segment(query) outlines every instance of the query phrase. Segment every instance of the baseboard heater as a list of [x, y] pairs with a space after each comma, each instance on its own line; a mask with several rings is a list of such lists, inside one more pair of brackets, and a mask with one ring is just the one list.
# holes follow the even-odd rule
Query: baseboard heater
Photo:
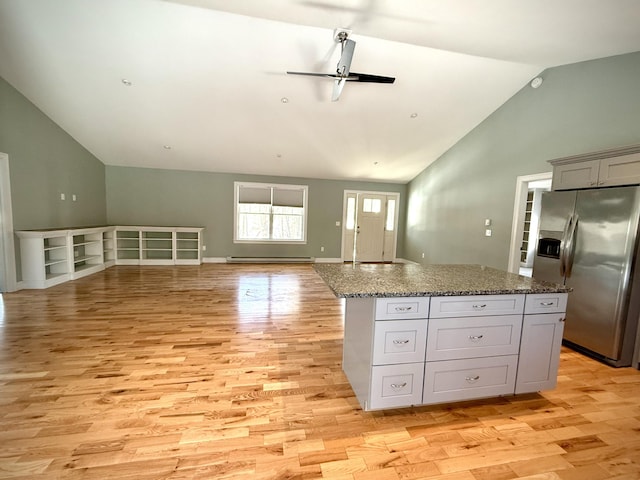
[[229, 263], [315, 263], [315, 257], [235, 257], [226, 257], [226, 262]]

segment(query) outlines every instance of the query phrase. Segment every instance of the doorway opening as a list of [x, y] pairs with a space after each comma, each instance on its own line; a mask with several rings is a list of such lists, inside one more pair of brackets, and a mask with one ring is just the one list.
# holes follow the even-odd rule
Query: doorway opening
[[5, 292], [16, 291], [16, 268], [13, 232], [13, 227], [11, 197], [9, 170], [9, 159], [7, 154], [0, 152], [0, 293]]
[[374, 262], [392, 262], [396, 260], [397, 231], [398, 227], [399, 193], [387, 192], [353, 191], [346, 190], [344, 193], [343, 210], [342, 247], [341, 257], [343, 261]]
[[542, 192], [551, 189], [552, 172], [545, 172], [539, 174], [517, 177], [509, 258], [508, 271], [526, 276], [531, 276], [533, 259], [534, 258], [539, 226], [540, 201]]

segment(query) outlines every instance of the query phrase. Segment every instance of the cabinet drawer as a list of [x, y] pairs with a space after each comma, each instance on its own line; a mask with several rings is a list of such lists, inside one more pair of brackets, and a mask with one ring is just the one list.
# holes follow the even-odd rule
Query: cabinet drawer
[[514, 295], [461, 296], [439, 297], [434, 297], [431, 299], [430, 318], [491, 315], [505, 315], [521, 313], [524, 311], [524, 294], [516, 294]]
[[375, 320], [402, 319], [427, 318], [429, 314], [429, 297], [395, 297], [393, 298], [377, 298], [375, 308]]
[[454, 360], [426, 363], [423, 402], [427, 404], [503, 395], [514, 394], [518, 355], [482, 358], [466, 360]]
[[568, 293], [551, 293], [549, 294], [530, 294], [526, 296], [525, 307], [524, 314], [551, 313], [561, 313], [566, 311]]
[[372, 367], [371, 394], [369, 409], [378, 409], [385, 408], [402, 407], [421, 404], [422, 400], [423, 379], [424, 371], [424, 363], [412, 363], [410, 364], [376, 366]]
[[522, 327], [522, 315], [507, 315], [499, 316], [448, 318], [430, 319], [428, 326], [426, 361], [431, 361], [518, 354]]
[[423, 362], [425, 358], [425, 352], [427, 332], [427, 319], [420, 319], [418, 320], [402, 320], [379, 322], [375, 322], [373, 361], [374, 365], [394, 364], [403, 363]]

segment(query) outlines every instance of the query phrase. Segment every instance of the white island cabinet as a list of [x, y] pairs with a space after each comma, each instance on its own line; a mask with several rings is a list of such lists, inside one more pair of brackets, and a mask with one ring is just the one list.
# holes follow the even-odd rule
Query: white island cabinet
[[[554, 388], [556, 384], [568, 291], [562, 287], [479, 266], [441, 266], [429, 268], [400, 266], [366, 267], [351, 270], [347, 267], [322, 265], [315, 268], [335, 293], [346, 298], [343, 355], [343, 369], [363, 410], [396, 408], [536, 392]], [[420, 296], [387, 296], [400, 293]], [[450, 275], [444, 280], [439, 276]]]
[[[370, 410], [431, 404], [533, 392], [555, 387], [562, 336], [567, 293], [544, 294], [544, 303], [553, 302], [556, 308], [546, 309], [555, 313], [539, 313], [533, 308], [529, 314], [524, 305], [542, 301], [540, 295], [512, 295], [384, 298], [346, 298], [343, 368], [363, 409]], [[392, 317], [383, 314], [389, 305], [409, 305], [416, 305], [414, 311]]]

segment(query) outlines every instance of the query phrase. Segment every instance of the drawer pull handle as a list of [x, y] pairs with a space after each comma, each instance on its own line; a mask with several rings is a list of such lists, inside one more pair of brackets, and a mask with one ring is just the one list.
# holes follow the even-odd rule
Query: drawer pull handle
[[471, 335], [468, 337], [471, 341], [476, 342], [482, 339], [483, 337], [483, 335]]
[[403, 307], [397, 306], [395, 307], [395, 311], [400, 312], [405, 312], [410, 311], [414, 308], [411, 306], [407, 306]]
[[408, 383], [404, 382], [400, 384], [393, 383], [389, 385], [393, 388], [393, 389], [398, 390], [402, 389], [408, 385], [406, 384]]
[[470, 377], [471, 376], [466, 377], [466, 381], [470, 383], [473, 383], [479, 380], [480, 376], [478, 375], [474, 375], [476, 376]]
[[555, 302], [551, 301], [552, 302], [540, 302], [540, 305], [543, 306], [551, 306], [555, 305]]
[[475, 309], [482, 309], [486, 307], [488, 305], [484, 304], [474, 304], [473, 307]]
[[393, 343], [397, 345], [406, 344], [408, 344], [410, 340], [403, 340], [395, 339], [397, 340], [393, 340]]

